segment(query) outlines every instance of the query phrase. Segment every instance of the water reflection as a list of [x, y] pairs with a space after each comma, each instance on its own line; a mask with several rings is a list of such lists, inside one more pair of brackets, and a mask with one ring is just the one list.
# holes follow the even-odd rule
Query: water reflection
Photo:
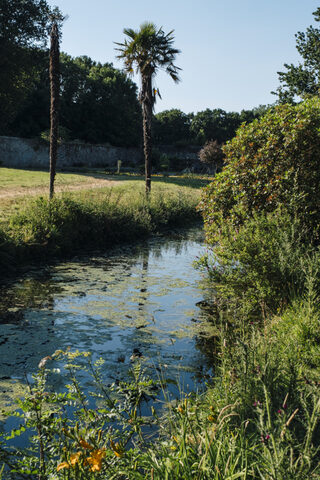
[[[193, 260], [203, 252], [203, 234], [198, 228], [187, 232], [174, 233], [169, 237], [155, 238], [144, 244], [123, 248], [105, 256], [99, 254], [31, 272], [14, 285], [0, 291], [0, 380], [16, 379], [19, 383], [24, 382], [25, 376], [35, 371], [41, 358], [53, 353], [56, 349], [77, 348], [81, 350], [89, 350], [97, 357], [102, 356], [106, 361], [106, 381], [112, 381], [126, 374], [133, 352], [140, 352], [154, 371], [165, 370], [165, 374], [172, 378], [179, 376], [184, 387], [192, 388], [199, 379], [209, 370], [215, 343], [210, 340], [212, 333], [209, 320], [202, 318], [204, 314], [197, 305], [204, 297], [198, 286], [200, 275], [192, 266]], [[63, 378], [58, 378], [56, 383], [63, 385]]]

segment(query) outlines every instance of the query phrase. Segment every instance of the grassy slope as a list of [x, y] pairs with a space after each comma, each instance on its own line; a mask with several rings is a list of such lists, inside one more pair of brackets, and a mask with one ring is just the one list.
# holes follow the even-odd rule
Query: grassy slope
[[[28, 200], [28, 198], [34, 195], [46, 195], [48, 191], [49, 179], [49, 173], [41, 170], [29, 170], [0, 167], [0, 220], [18, 211]], [[56, 188], [59, 192], [66, 192], [73, 188], [77, 187], [90, 188], [90, 183], [93, 187], [94, 183], [105, 181], [107, 185], [109, 182], [109, 177], [100, 171], [96, 170], [88, 173], [82, 172], [77, 173], [65, 172], [58, 172], [55, 181]], [[115, 178], [115, 181], [119, 181], [119, 178]]]

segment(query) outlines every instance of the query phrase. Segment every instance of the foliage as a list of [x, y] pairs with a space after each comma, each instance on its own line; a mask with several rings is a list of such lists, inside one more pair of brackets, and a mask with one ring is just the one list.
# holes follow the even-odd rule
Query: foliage
[[221, 109], [215, 109], [213, 110], [207, 109], [196, 114], [192, 117], [190, 129], [190, 134], [195, 140], [196, 144], [203, 144], [208, 141], [215, 140], [219, 143], [224, 143], [234, 137], [236, 131], [243, 122], [247, 122], [249, 123], [266, 111], [267, 107], [261, 106], [252, 110], [242, 110], [241, 113], [235, 112], [227, 112]]
[[218, 143], [223, 143], [230, 139], [235, 135], [237, 128], [244, 122], [249, 123], [263, 115], [270, 107], [261, 105], [251, 110], [242, 110], [240, 113], [236, 112], [226, 112], [221, 109], [216, 109], [212, 110], [208, 109], [199, 112], [195, 114], [191, 113], [187, 114], [177, 109], [166, 110], [155, 115], [153, 120], [154, 138], [156, 144], [183, 146], [199, 144], [203, 144], [215, 139]]
[[[71, 134], [70, 130], [64, 127], [60, 126], [59, 125], [58, 132], [58, 142], [61, 143], [67, 142], [71, 140], [70, 139]], [[41, 131], [40, 138], [43, 140], [48, 143], [49, 143], [50, 137], [50, 130], [46, 130], [42, 132]]]
[[216, 140], [212, 140], [206, 143], [199, 153], [199, 158], [201, 162], [209, 166], [215, 172], [221, 170], [223, 165], [224, 155], [221, 145], [220, 146]]
[[260, 119], [240, 127], [235, 138], [224, 147], [226, 165], [223, 170], [205, 190], [200, 207], [203, 212], [208, 242], [213, 244], [219, 236], [219, 230], [226, 221], [231, 222], [236, 227], [255, 212], [264, 212], [273, 211], [281, 204], [291, 204], [294, 197], [297, 213], [301, 217], [304, 224], [310, 227], [318, 224], [320, 208], [318, 191], [320, 178], [319, 167], [320, 138], [319, 134], [320, 118], [320, 102], [316, 97], [296, 106], [280, 105]]
[[[296, 47], [302, 58], [302, 62], [298, 66], [291, 64], [285, 64], [286, 72], [278, 72], [280, 82], [280, 86], [275, 93], [278, 97], [280, 102], [294, 102], [299, 97], [303, 97], [307, 95], [319, 95], [320, 72], [319, 68], [320, 62], [320, 29], [311, 26], [304, 32], [299, 32], [295, 35], [296, 39]], [[320, 6], [313, 14], [316, 22], [320, 21]]]
[[[181, 180], [182, 186], [178, 187], [171, 185], [156, 185], [154, 194], [147, 200], [142, 193], [141, 185], [128, 187], [127, 185], [113, 190], [109, 187], [105, 190], [100, 189], [96, 192], [86, 192], [72, 195], [68, 193], [56, 198], [50, 202], [43, 198], [31, 200], [26, 204], [18, 212], [7, 218], [0, 228], [0, 235], [4, 236], [1, 243], [0, 270], [6, 273], [8, 261], [6, 259], [9, 253], [12, 262], [23, 263], [32, 260], [43, 260], [57, 256], [73, 254], [77, 251], [93, 248], [109, 248], [122, 242], [133, 241], [172, 226], [181, 226], [199, 219], [196, 207], [199, 197], [199, 187], [203, 182]], [[196, 188], [187, 188], [194, 183]]]
[[213, 139], [220, 143], [221, 143], [232, 137], [240, 123], [239, 120], [239, 115], [235, 113], [228, 114], [223, 109], [217, 109], [213, 110], [208, 109], [197, 113], [192, 120], [191, 127], [191, 131], [199, 144], [203, 144], [206, 141]]
[[141, 129], [140, 125], [141, 119], [139, 104], [137, 98], [137, 87], [124, 73], [115, 68], [110, 63], [103, 64], [95, 62], [87, 57], [80, 57], [74, 58], [64, 55], [62, 59], [62, 88], [63, 92], [61, 102], [61, 123], [72, 132], [73, 138], [78, 138], [93, 143], [107, 143], [120, 146], [140, 145]]
[[175, 145], [180, 142], [192, 143], [192, 139], [190, 139], [190, 128], [193, 114], [187, 114], [178, 109], [173, 109], [169, 110], [165, 110], [153, 116], [153, 123], [154, 141], [156, 144], [169, 145]]
[[[1, 460], [10, 467], [6, 470], [7, 478], [23, 478], [27, 475], [38, 475], [38, 479], [55, 478], [65, 478], [81, 480], [104, 478], [107, 473], [110, 478], [124, 469], [134, 472], [132, 478], [143, 478], [134, 464], [139, 450], [134, 451], [131, 445], [143, 445], [142, 428], [154, 423], [153, 417], [143, 418], [139, 413], [142, 402], [148, 400], [154, 389], [154, 382], [146, 377], [140, 362], [134, 364], [131, 371], [132, 379], [131, 383], [122, 381], [107, 389], [103, 382], [103, 359], [93, 361], [89, 352], [64, 352], [59, 350], [41, 360], [38, 374], [33, 376], [33, 382], [28, 385], [28, 392], [23, 400], [18, 401], [18, 409], [14, 415], [21, 420], [20, 428], [13, 430], [10, 435], [5, 435], [6, 441], [26, 433], [30, 436], [30, 447], [22, 451], [7, 447], [1, 449]], [[48, 369], [47, 363], [66, 362], [62, 367], [67, 373], [70, 382], [63, 393], [50, 392], [49, 376], [60, 371], [57, 369]], [[86, 396], [82, 390], [79, 372], [91, 378], [93, 392]]]
[[152, 115], [154, 106], [156, 99], [156, 95], [160, 96], [159, 90], [154, 88], [154, 78], [159, 69], [163, 69], [175, 82], [179, 82], [179, 70], [181, 69], [174, 64], [176, 56], [180, 51], [173, 46], [174, 41], [173, 30], [166, 34], [162, 28], [158, 29], [153, 23], [146, 22], [140, 26], [140, 30], [136, 31], [132, 29], [124, 29], [125, 38], [124, 43], [117, 43], [118, 58], [124, 61], [126, 71], [132, 75], [135, 69], [140, 74], [141, 80], [141, 89], [139, 97], [142, 109], [144, 150], [146, 189], [146, 195], [151, 191], [151, 175], [152, 169], [151, 165], [152, 149]]
[[1, 59], [0, 80], [0, 134], [7, 133], [8, 125], [15, 117], [19, 109], [21, 104], [30, 92], [38, 78], [39, 71], [38, 64], [40, 56], [39, 47], [43, 47], [46, 43], [47, 29], [49, 20], [50, 8], [48, 4], [45, 0], [26, 0], [22, 2], [18, 0], [1, 0], [0, 5], [0, 55]]
[[[74, 58], [66, 54], [61, 54], [61, 88], [60, 111], [60, 122], [63, 127], [69, 130], [71, 139], [78, 139], [92, 143], [107, 143], [120, 146], [136, 146], [140, 144], [141, 130], [141, 117], [136, 85], [122, 72], [109, 63], [103, 64], [94, 61], [90, 58], [85, 56]], [[20, 112], [11, 127], [15, 134], [25, 137], [33, 137], [48, 129], [49, 125], [49, 88], [47, 63], [44, 58], [39, 66], [41, 71], [38, 82], [32, 92], [23, 104]]]
[[308, 288], [308, 281], [312, 278], [314, 290], [320, 292], [320, 254], [312, 245], [312, 235], [305, 228], [301, 219], [297, 216], [293, 216], [284, 209], [279, 209], [271, 213], [256, 213], [237, 228], [228, 222], [221, 226], [217, 243], [209, 254], [199, 262], [204, 267], [208, 273], [211, 285], [215, 292], [216, 300], [223, 308], [227, 305], [247, 316], [247, 320], [278, 313], [295, 298], [304, 297]]
[[133, 74], [134, 69], [143, 77], [151, 77], [156, 74], [159, 69], [164, 69], [174, 81], [179, 81], [178, 75], [179, 67], [175, 66], [174, 63], [176, 56], [179, 52], [173, 45], [174, 38], [172, 30], [166, 35], [162, 28], [158, 29], [153, 23], [145, 22], [140, 26], [140, 30], [135, 31], [129, 28], [124, 29], [124, 33], [127, 37], [123, 43], [116, 42], [118, 54], [117, 58], [124, 60], [126, 71]]

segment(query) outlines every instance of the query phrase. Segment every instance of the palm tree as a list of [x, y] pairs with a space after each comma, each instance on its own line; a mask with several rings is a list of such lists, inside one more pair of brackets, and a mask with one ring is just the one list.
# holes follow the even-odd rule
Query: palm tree
[[178, 71], [181, 69], [173, 64], [177, 55], [180, 51], [173, 47], [173, 30], [166, 35], [162, 29], [162, 26], [159, 30], [153, 23], [146, 22], [141, 25], [138, 31], [131, 29], [124, 29], [124, 34], [128, 36], [123, 43], [115, 43], [120, 47], [115, 49], [120, 52], [116, 57], [124, 60], [125, 70], [132, 75], [135, 69], [136, 73], [140, 73], [141, 81], [141, 89], [139, 98], [142, 108], [144, 145], [145, 170], [146, 186], [146, 193], [149, 194], [151, 187], [151, 164], [152, 142], [151, 130], [152, 124], [152, 115], [157, 93], [160, 96], [158, 89], [154, 89], [153, 80], [158, 70], [163, 69], [168, 73], [175, 82], [179, 81]]

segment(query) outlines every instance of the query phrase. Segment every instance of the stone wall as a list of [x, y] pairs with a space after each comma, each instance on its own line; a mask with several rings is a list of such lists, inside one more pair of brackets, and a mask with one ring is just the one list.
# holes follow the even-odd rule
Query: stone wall
[[[142, 152], [136, 148], [129, 148], [115, 147], [103, 145], [95, 145], [72, 143], [66, 143], [59, 146], [57, 168], [64, 168], [76, 166], [101, 167], [116, 167], [118, 160], [133, 166], [142, 162]], [[6, 137], [2, 136], [0, 139], [0, 165], [8, 167], [31, 168], [48, 168], [49, 164], [49, 145], [40, 139], [25, 139], [14, 137]]]
[[170, 157], [174, 157], [185, 160], [196, 162], [198, 162], [198, 156], [199, 152], [202, 147], [200, 146], [190, 145], [186, 147], [182, 147], [167, 145], [156, 145], [155, 148], [156, 148], [162, 153], [164, 153]]
[[[90, 167], [117, 168], [117, 162], [121, 160], [123, 167], [129, 167], [133, 168], [144, 163], [142, 149], [117, 147], [102, 145], [95, 145], [76, 143], [65, 143], [59, 146], [57, 168], [79, 167], [83, 166]], [[16, 137], [12, 137], [0, 136], [0, 165], [8, 167], [21, 168], [32, 168], [49, 169], [49, 144], [40, 139], [24, 139]], [[174, 158], [180, 159], [179, 166], [181, 170], [185, 168], [194, 169], [203, 168], [198, 159], [198, 153], [201, 147], [193, 146], [181, 148], [165, 145], [160, 146], [155, 146], [160, 152]]]

